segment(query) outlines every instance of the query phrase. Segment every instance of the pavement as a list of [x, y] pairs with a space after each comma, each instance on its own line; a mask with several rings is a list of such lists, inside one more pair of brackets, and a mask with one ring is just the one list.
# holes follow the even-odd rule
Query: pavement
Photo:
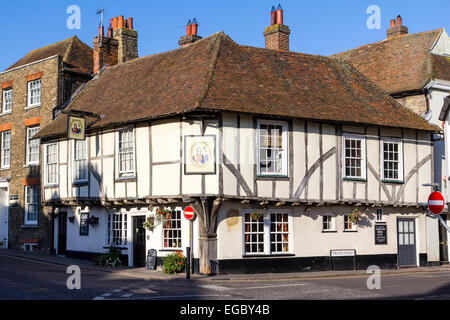
[[[79, 259], [67, 258], [63, 256], [51, 255], [44, 253], [10, 249], [0, 249], [0, 255], [17, 257], [25, 259], [49, 263], [51, 264], [67, 266], [76, 265], [82, 269], [109, 273], [136, 278], [160, 280], [166, 280], [185, 279], [185, 273], [173, 275], [166, 274], [159, 270], [148, 270], [144, 268], [132, 268], [124, 266], [113, 268], [99, 266], [95, 265], [93, 261]], [[256, 281], [279, 280], [299, 280], [332, 278], [355, 277], [367, 276], [366, 270], [347, 270], [345, 271], [302, 272], [290, 273], [275, 273], [253, 274], [237, 274], [208, 276], [208, 275], [191, 274], [191, 279], [203, 281], [224, 281], [228, 280], [235, 281]], [[386, 275], [423, 273], [434, 272], [450, 272], [450, 265], [440, 265], [442, 266], [419, 267], [392, 269], [382, 269], [381, 274]]]

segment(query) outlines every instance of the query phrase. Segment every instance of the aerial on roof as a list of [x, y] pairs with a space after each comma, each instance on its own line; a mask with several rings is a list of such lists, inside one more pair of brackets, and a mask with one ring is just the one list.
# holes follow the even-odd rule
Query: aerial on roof
[[432, 50], [438, 39], [442, 36], [447, 37], [444, 29], [438, 29], [436, 30], [413, 34], [408, 34], [397, 37], [389, 38], [379, 42], [363, 46], [330, 56], [340, 59], [346, 60], [352, 64], [367, 77], [376, 83], [390, 94], [396, 94], [411, 91], [415, 91], [423, 89], [431, 80], [437, 79], [450, 81], [450, 61], [449, 57], [433, 54]]
[[[69, 104], [68, 109], [87, 111], [100, 115], [102, 119], [90, 119], [88, 123], [91, 129], [141, 121], [199, 111], [221, 111], [250, 113], [270, 116], [395, 127], [435, 131], [434, 127], [399, 104], [347, 62], [326, 57], [258, 48], [238, 45], [222, 32], [220, 32], [186, 47], [133, 60], [108, 68], [88, 83], [75, 99]], [[38, 136], [47, 138], [65, 134], [67, 117], [63, 115], [39, 132]]]
[[93, 64], [93, 60], [92, 58], [93, 52], [92, 48], [74, 36], [70, 38], [32, 51], [11, 66], [4, 71], [6, 71], [57, 55], [61, 56], [62, 60], [69, 69], [80, 72], [92, 74]]

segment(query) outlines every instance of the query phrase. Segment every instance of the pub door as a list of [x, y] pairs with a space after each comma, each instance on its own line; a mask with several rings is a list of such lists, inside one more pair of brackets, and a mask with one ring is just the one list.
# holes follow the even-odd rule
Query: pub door
[[[443, 263], [447, 263], [449, 262], [448, 249], [448, 232], [444, 226], [439, 222], [439, 242], [440, 258], [440, 262]], [[447, 214], [441, 214], [441, 216], [445, 222], [446, 224], [447, 222]]]
[[67, 213], [65, 212], [60, 212], [58, 215], [58, 255], [64, 255], [66, 254], [67, 246]]
[[416, 245], [415, 223], [415, 219], [399, 218], [397, 221], [397, 230], [398, 238], [397, 236], [398, 244], [398, 266], [401, 267], [413, 266], [417, 266]]
[[146, 263], [146, 239], [145, 228], [142, 226], [145, 221], [145, 216], [134, 216], [133, 219], [133, 247], [134, 267], [144, 267]]

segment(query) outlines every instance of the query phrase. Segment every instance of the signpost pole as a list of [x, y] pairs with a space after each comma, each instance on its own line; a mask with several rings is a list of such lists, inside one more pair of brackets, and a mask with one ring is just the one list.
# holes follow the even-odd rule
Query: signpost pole
[[191, 219], [189, 222], [189, 244], [192, 251], [191, 252], [190, 261], [191, 269], [192, 267], [191, 273], [194, 274], [194, 266], [193, 259], [194, 261], [193, 255], [194, 257], [193, 250], [193, 222]]
[[450, 228], [440, 215], [436, 215], [439, 220], [444, 227], [445, 227], [449, 234], [450, 234]]
[[186, 268], [185, 266], [186, 272], [186, 279], [190, 279], [190, 258], [191, 254], [190, 249], [192, 248], [188, 247], [186, 249], [186, 254], [187, 252], [186, 256], [187, 260], [186, 258]]

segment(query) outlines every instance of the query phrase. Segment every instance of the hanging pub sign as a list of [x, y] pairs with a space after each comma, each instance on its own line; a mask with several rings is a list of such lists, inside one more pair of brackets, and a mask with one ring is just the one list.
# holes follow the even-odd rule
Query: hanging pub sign
[[185, 136], [185, 160], [184, 167], [186, 175], [193, 174], [216, 174], [216, 137], [212, 135], [208, 135], [206, 136]]
[[67, 133], [68, 139], [83, 140], [85, 139], [85, 127], [86, 121], [85, 117], [75, 116], [69, 115], [68, 118], [68, 122], [67, 126], [68, 130]]

